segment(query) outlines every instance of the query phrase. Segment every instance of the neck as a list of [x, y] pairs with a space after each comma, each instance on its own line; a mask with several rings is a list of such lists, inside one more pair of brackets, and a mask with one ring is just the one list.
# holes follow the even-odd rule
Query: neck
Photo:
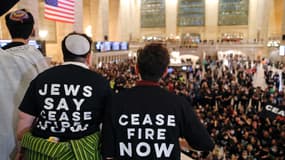
[[26, 44], [28, 43], [28, 39], [18, 38], [14, 38], [13, 37], [12, 42], [20, 42]]

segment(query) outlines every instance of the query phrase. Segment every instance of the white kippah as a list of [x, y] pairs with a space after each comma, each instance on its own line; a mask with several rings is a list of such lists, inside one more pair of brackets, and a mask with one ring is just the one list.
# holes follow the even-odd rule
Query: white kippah
[[89, 41], [84, 37], [80, 35], [78, 35], [74, 34], [76, 35], [71, 35], [66, 38], [65, 42], [65, 46], [68, 51], [75, 55], [82, 56], [80, 55], [85, 55], [90, 49], [91, 46], [90, 45]]

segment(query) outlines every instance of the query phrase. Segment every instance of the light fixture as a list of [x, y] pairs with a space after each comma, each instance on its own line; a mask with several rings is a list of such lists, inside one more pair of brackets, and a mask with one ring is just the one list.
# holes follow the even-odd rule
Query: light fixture
[[280, 45], [280, 41], [278, 40], [269, 40], [267, 43], [267, 47], [271, 48], [272, 47], [278, 48]]
[[92, 37], [92, 26], [90, 25], [88, 25], [85, 30], [86, 35], [90, 37]]
[[47, 37], [48, 33], [48, 31], [46, 30], [39, 30], [39, 35], [40, 39], [45, 39]]

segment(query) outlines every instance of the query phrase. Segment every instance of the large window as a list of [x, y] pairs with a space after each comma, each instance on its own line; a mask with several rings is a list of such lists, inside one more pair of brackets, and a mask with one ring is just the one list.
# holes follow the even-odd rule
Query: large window
[[178, 9], [178, 20], [177, 22], [178, 26], [203, 26], [205, 23], [205, 0], [179, 0]]
[[165, 27], [165, 0], [142, 0], [141, 3], [141, 27], [144, 28], [152, 28], [161, 27]]
[[249, 0], [220, 0], [219, 3], [219, 16], [218, 25], [247, 25], [248, 23], [248, 16], [249, 4]]

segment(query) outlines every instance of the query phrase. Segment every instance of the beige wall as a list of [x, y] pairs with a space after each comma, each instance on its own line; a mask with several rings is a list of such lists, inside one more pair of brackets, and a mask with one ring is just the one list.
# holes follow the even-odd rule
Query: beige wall
[[268, 36], [273, 38], [276, 37], [276, 38], [280, 37], [281, 34], [282, 36], [282, 19], [284, 15], [284, 11], [283, 6], [284, 0], [274, 0], [273, 2], [272, 0], [270, 7], [271, 7], [269, 26], [269, 31]]
[[110, 19], [109, 24], [109, 40], [112, 41], [117, 41], [119, 40], [118, 33], [118, 29], [119, 15], [118, 17], [119, 13], [119, 8], [120, 0], [111, 0], [109, 4], [109, 21]]
[[205, 39], [219, 39], [218, 30], [217, 23], [218, 25], [218, 0], [205, 0], [205, 34], [201, 33], [203, 34], [200, 33], [202, 37], [200, 38]]
[[170, 37], [172, 35], [176, 35], [177, 31], [177, 22], [176, 24], [177, 20], [177, 10], [178, 0], [170, 0], [169, 2], [169, 0], [165, 2], [166, 8], [166, 33], [165, 33], [167, 37]]
[[[282, 25], [282, 35], [285, 35], [285, 14], [283, 11]], [[283, 9], [281, 10], [285, 11], [285, 0], [283, 0]], [[283, 40], [282, 43], [283, 44], [285, 45], [285, 40]]]
[[136, 39], [139, 35], [140, 23], [140, 6], [140, 2], [136, 0], [120, 0], [119, 8], [118, 25], [118, 32], [117, 34], [119, 35], [117, 40], [122, 41], [127, 41]]
[[[199, 33], [202, 39], [215, 40], [220, 39], [223, 32], [243, 32], [246, 40], [261, 39], [267, 40], [268, 37], [281, 37], [282, 34], [285, 34], [285, 17], [284, 13], [285, 5], [285, 0], [250, 0], [249, 19], [248, 25], [242, 26], [217, 26], [218, 16], [218, 6], [219, 0], [205, 0], [206, 6], [205, 26], [199, 27], [177, 27], [177, 8], [178, 0], [166, 0], [166, 28], [140, 28], [140, 6], [141, 0], [76, 0], [77, 4], [77, 13], [76, 17], [77, 23], [74, 25], [58, 23], [54, 26], [56, 34], [55, 42], [47, 42], [47, 54], [57, 61], [62, 60], [60, 49], [60, 42], [65, 35], [73, 30], [85, 32], [87, 27], [91, 25], [92, 31], [92, 38], [96, 41], [103, 40], [104, 35], [108, 35], [110, 40], [114, 41], [135, 40], [141, 40], [142, 36], [147, 35], [163, 36], [178, 35], [185, 33]], [[38, 0], [22, 0], [15, 8], [28, 8], [35, 15], [37, 31], [45, 27], [46, 26], [39, 26], [39, 5]], [[4, 17], [0, 17], [0, 38], [5, 40], [9, 38], [4, 21]]]

